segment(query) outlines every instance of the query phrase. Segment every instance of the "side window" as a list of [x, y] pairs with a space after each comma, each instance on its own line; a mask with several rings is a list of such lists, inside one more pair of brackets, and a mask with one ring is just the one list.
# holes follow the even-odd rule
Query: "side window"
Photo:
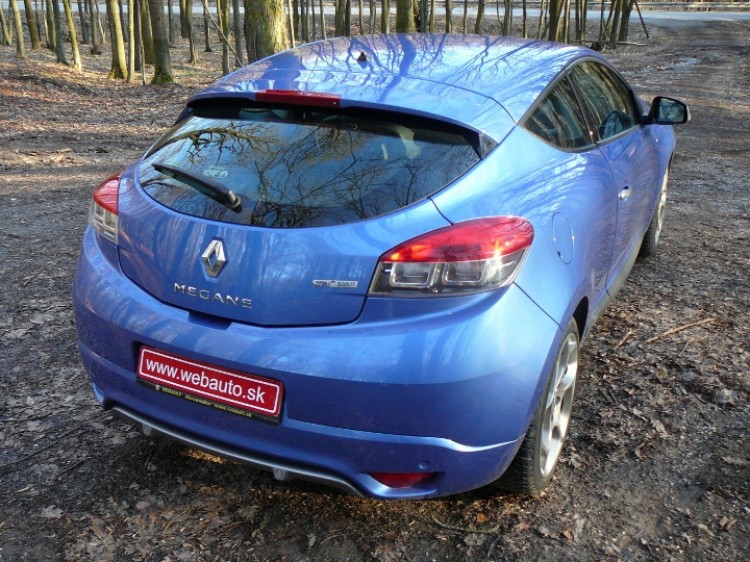
[[583, 105], [599, 139], [605, 140], [630, 129], [639, 123], [639, 116], [636, 110], [633, 95], [629, 87], [613, 72], [608, 68], [596, 62], [587, 62], [577, 66], [572, 73], [572, 77], [581, 95]]
[[559, 82], [546, 96], [524, 123], [525, 128], [549, 143], [565, 149], [574, 149], [583, 147], [592, 143], [587, 128], [569, 81], [565, 78]]

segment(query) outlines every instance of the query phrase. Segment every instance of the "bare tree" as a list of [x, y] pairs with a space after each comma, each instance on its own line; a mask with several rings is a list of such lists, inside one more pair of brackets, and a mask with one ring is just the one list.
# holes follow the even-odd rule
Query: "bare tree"
[[128, 59], [128, 75], [127, 80], [130, 84], [134, 80], [136, 57], [136, 52], [138, 43], [135, 25], [135, 0], [128, 0], [128, 34], [130, 38], [127, 55]]
[[62, 19], [58, 0], [51, 0], [54, 17], [55, 35], [55, 49], [57, 62], [67, 65], [69, 64], [66, 57], [64, 47], [64, 42], [62, 32]]
[[208, 0], [206, 0], [202, 3], [204, 8], [203, 12], [204, 26], [204, 52], [208, 53], [212, 52], [210, 41], [210, 17], [208, 9]]
[[335, 4], [334, 25], [334, 33], [336, 36], [349, 35], [346, 32], [346, 6], [347, 0], [336, 0]]
[[94, 0], [85, 0], [88, 6], [89, 18], [91, 30], [91, 44], [90, 51], [92, 55], [97, 55], [101, 54], [101, 47], [103, 35], [100, 28], [100, 17], [98, 3]]
[[248, 39], [254, 58], [262, 58], [281, 51], [288, 48], [290, 44], [287, 32], [286, 25], [283, 0], [246, 0], [245, 4], [250, 23], [249, 28]]
[[45, 39], [47, 48], [51, 50], [55, 50], [56, 42], [56, 32], [52, 4], [52, 0], [45, 0], [45, 12], [44, 16], [45, 26]]
[[0, 45], [10, 45], [12, 42], [12, 35], [7, 24], [4, 13], [0, 6]]
[[89, 8], [88, 3], [86, 3], [82, 0], [77, 0], [78, 14], [80, 22], [81, 28], [81, 43], [86, 44], [90, 43], [90, 35], [89, 14], [88, 10]]
[[63, 0], [63, 4], [65, 13], [66, 21], [69, 33], [69, 38], [73, 54], [73, 69], [78, 71], [82, 70], [82, 63], [78, 43], [76, 28], [71, 5], [70, 0]]
[[154, 75], [151, 82], [153, 84], [165, 84], [174, 82], [170, 56], [168, 36], [162, 3], [162, 0], [148, 0], [154, 44]]
[[143, 65], [154, 64], [154, 49], [154, 38], [151, 20], [149, 0], [138, 0], [139, 11], [140, 13], [142, 46], [143, 54]]
[[229, 0], [217, 0], [217, 14], [219, 25], [219, 29], [222, 40], [222, 73], [225, 75], [230, 72], [229, 61], [229, 51], [231, 47], [229, 42], [230, 26], [230, 19]]
[[[477, 8], [477, 12], [474, 29], [474, 33], [478, 34], [481, 33], [482, 26], [485, 10], [485, 0], [478, 0]], [[506, 16], [508, 12], [507, 7], [507, 0], [506, 3]]]
[[119, 12], [119, 5], [117, 0], [106, 0], [107, 15], [109, 24], [112, 56], [112, 62], [109, 77], [117, 79], [123, 79], [127, 78], [127, 67], [123, 34]]
[[414, 4], [414, 0], [396, 0], [396, 32], [415, 32]]
[[23, 29], [20, 12], [16, 0], [9, 0], [9, 4], [13, 17], [16, 39], [16, 53], [18, 58], [26, 58]]
[[24, 6], [27, 24], [29, 31], [32, 49], [37, 49], [41, 48], [41, 41], [37, 25], [35, 13], [31, 0], [24, 0]]
[[196, 64], [201, 60], [195, 39], [195, 31], [193, 23], [193, 0], [185, 0], [187, 9], [186, 12], [186, 17], [188, 24], [188, 31], [189, 49], [190, 53], [189, 58], [189, 63]]
[[242, 23], [240, 17], [240, 0], [232, 0], [232, 24], [234, 39], [234, 66], [239, 67], [243, 65], [242, 56]]

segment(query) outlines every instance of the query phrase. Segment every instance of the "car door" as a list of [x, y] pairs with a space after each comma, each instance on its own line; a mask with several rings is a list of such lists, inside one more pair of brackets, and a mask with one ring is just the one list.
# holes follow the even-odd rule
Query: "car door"
[[650, 138], [648, 130], [640, 124], [640, 114], [633, 92], [616, 73], [604, 65], [594, 61], [587, 61], [577, 66], [571, 73], [591, 128], [591, 133], [612, 170], [613, 192], [617, 194], [617, 211], [616, 232], [607, 284], [608, 291], [613, 294], [624, 281], [638, 253], [644, 229], [648, 224], [658, 184], [658, 162], [655, 152], [649, 149]]

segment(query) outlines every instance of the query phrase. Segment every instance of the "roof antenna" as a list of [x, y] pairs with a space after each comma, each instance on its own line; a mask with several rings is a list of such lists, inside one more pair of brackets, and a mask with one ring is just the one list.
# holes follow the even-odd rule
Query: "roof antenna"
[[359, 57], [357, 58], [357, 62], [363, 64], [369, 62], [368, 58], [365, 52], [363, 51], [361, 51]]

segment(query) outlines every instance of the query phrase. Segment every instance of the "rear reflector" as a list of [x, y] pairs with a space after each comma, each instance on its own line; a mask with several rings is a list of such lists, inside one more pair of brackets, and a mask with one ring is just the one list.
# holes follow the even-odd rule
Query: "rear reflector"
[[413, 488], [427, 483], [433, 478], [435, 473], [423, 473], [371, 473], [370, 475], [376, 480], [382, 484], [391, 488]]
[[307, 91], [285, 90], [273, 90], [258, 91], [255, 95], [256, 101], [271, 103], [282, 103], [287, 104], [320, 107], [336, 108], [340, 107], [340, 95]]

